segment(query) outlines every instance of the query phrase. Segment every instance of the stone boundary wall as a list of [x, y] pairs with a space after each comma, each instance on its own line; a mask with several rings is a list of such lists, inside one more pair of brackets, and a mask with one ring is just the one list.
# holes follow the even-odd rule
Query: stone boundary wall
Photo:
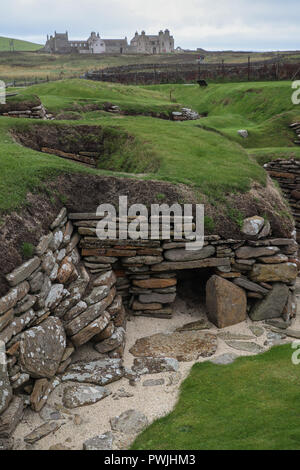
[[[246, 219], [242, 230], [243, 238], [239, 240], [225, 240], [217, 235], [206, 236], [204, 249], [196, 251], [185, 251], [186, 239], [175, 241], [171, 231], [170, 240], [98, 240], [95, 229], [100, 218], [91, 213], [69, 214], [64, 207], [49, 228], [49, 233], [41, 238], [33, 257], [6, 276], [11, 289], [0, 300], [0, 440], [8, 439], [21, 419], [25, 406], [31, 406], [34, 411], [41, 411], [54, 387], [65, 381], [87, 382], [102, 385], [119, 379], [126, 374], [122, 362], [125, 341], [126, 313], [124, 304], [133, 315], [172, 318], [172, 307], [176, 297], [177, 273], [183, 270], [209, 268], [214, 271], [206, 286], [206, 300], [209, 320], [221, 328], [244, 321], [248, 313], [253, 321], [281, 317], [288, 323], [296, 314], [295, 289], [298, 245], [293, 238], [280, 239], [272, 238], [270, 224], [260, 217]], [[73, 361], [74, 350], [91, 341], [101, 356], [91, 363]], [[171, 217], [173, 225], [177, 221]]]
[[117, 68], [105, 69], [98, 71], [90, 71], [84, 77], [91, 80], [110, 82], [115, 82], [129, 85], [134, 84], [145, 85], [156, 84], [190, 82], [195, 82], [200, 78], [206, 80], [219, 81], [217, 80], [232, 81], [245, 81], [282, 80], [290, 80], [297, 76], [299, 69], [299, 64], [281, 63], [271, 63], [259, 63], [251, 64], [249, 68], [247, 64], [201, 64], [200, 70], [198, 64], [182, 64], [162, 65], [143, 67], [143, 71], [140, 66], [132, 66], [128, 69]]
[[277, 159], [264, 165], [264, 167], [268, 172], [271, 177], [277, 181], [283, 193], [291, 208], [293, 217], [294, 217], [297, 234], [297, 242], [300, 243], [300, 160], [292, 159]]

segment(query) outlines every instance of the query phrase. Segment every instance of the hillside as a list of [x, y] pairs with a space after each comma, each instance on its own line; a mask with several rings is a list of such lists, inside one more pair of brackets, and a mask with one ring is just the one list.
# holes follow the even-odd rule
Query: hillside
[[[23, 102], [36, 103], [37, 97], [58, 120], [46, 121], [0, 117], [0, 171], [6, 184], [0, 185], [0, 213], [5, 214], [22, 207], [28, 193], [42, 194], [46, 192], [53, 202], [58, 198], [72, 204], [81, 205], [85, 185], [91, 186], [88, 201], [94, 201], [105, 187], [107, 202], [115, 201], [119, 181], [123, 181], [130, 199], [141, 203], [156, 202], [205, 202], [207, 230], [238, 237], [243, 217], [259, 214], [269, 219], [280, 235], [284, 235], [290, 224], [289, 210], [276, 191], [267, 183], [266, 173], [255, 159], [271, 159], [278, 152], [287, 154], [300, 150], [292, 144], [293, 136], [287, 125], [299, 116], [297, 108], [290, 105], [290, 83], [252, 83], [250, 93], [249, 84], [213, 85], [202, 91], [198, 86], [176, 86], [170, 102], [170, 87], [141, 87], [80, 80], [65, 80], [30, 87], [19, 91], [19, 95], [8, 100], [11, 109]], [[95, 169], [58, 157], [59, 153], [40, 151], [42, 147], [71, 153], [83, 147], [85, 141], [88, 147], [87, 151], [95, 151], [95, 146], [100, 152]], [[208, 113], [207, 117], [195, 121], [175, 122], [167, 119], [170, 112], [187, 105], [199, 111]], [[120, 106], [121, 113], [112, 114], [104, 109], [107, 102]], [[249, 128], [249, 139], [245, 141], [237, 135], [237, 129]], [[268, 130], [273, 132], [266, 149], [261, 145]], [[149, 182], [155, 182], [156, 190], [147, 190]]]
[[19, 51], [30, 52], [35, 51], [41, 48], [42, 47], [41, 45], [30, 42], [17, 39], [13, 39], [0, 36], [0, 52], [7, 52], [11, 51], [10, 42], [12, 39], [13, 41], [14, 47], [14, 51]]

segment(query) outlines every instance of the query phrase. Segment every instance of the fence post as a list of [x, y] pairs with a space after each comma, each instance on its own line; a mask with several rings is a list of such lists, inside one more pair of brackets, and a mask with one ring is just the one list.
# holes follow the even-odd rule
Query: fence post
[[250, 70], [251, 64], [250, 63], [251, 59], [249, 55], [248, 57], [248, 81], [250, 81]]

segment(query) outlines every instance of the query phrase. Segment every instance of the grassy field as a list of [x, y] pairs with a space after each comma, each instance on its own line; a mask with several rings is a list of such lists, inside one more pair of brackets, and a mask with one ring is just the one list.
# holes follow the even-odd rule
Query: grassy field
[[[195, 62], [201, 53], [205, 55], [205, 63], [221, 63], [223, 59], [225, 63], [242, 63], [247, 62], [249, 55], [252, 61], [262, 61], [277, 58], [277, 53], [273, 52], [236, 52], [232, 51], [216, 52], [196, 52], [156, 55], [122, 55], [118, 54], [84, 55], [73, 54], [65, 55], [57, 55], [27, 52], [21, 52], [11, 53], [2, 51], [9, 51], [5, 42], [2, 49], [0, 38], [0, 79], [6, 81], [17, 80], [22, 81], [26, 80], [45, 79], [71, 78], [78, 77], [90, 70], [101, 69], [108, 67], [137, 64], [173, 64], [189, 62]], [[282, 52], [280, 56], [282, 60], [287, 61], [296, 62], [300, 61], [300, 52], [296, 51], [290, 52]], [[32, 45], [32, 47], [39, 48], [40, 46]]]
[[[167, 181], [175, 184], [184, 183], [190, 187], [199, 201], [207, 201], [219, 210], [224, 204], [224, 211], [235, 224], [240, 224], [242, 216], [231, 201], [231, 196], [248, 193], [254, 181], [265, 187], [267, 175], [260, 164], [278, 155], [300, 155], [299, 149], [293, 143], [294, 135], [287, 125], [296, 119], [300, 119], [298, 107], [292, 105], [290, 99], [290, 84], [286, 82], [253, 83], [250, 90], [248, 84], [212, 85], [204, 91], [197, 86], [183, 86], [130, 87], [114, 84], [74, 79], [34, 86], [19, 90], [19, 95], [10, 99], [14, 101], [31, 100], [37, 95], [49, 111], [57, 115], [75, 111], [78, 121], [37, 121], [0, 117], [0, 173], [0, 211], [8, 212], [21, 206], [28, 191], [34, 190], [48, 180], [63, 172], [91, 172], [98, 175], [109, 174], [121, 175], [147, 180]], [[126, 145], [118, 146], [107, 143], [110, 151], [99, 160], [97, 170], [88, 169], [76, 163], [70, 162], [23, 147], [16, 143], [11, 134], [12, 130], [22, 131], [34, 126], [74, 126], [83, 125], [100, 126], [108, 135], [114, 129], [115, 143], [123, 141], [124, 132], [128, 137]], [[207, 117], [196, 121], [176, 122], [146, 116], [152, 111], [166, 115], [183, 106], [190, 106], [199, 111], [208, 113]], [[121, 110], [135, 115], [116, 115], [103, 111], [103, 105], [106, 101], [119, 105]], [[238, 136], [237, 130], [242, 128], [249, 129], [249, 138], [245, 140]], [[170, 102], [170, 89], [174, 91]]]
[[[122, 132], [126, 132], [133, 137], [135, 144], [129, 167], [124, 156], [117, 152], [108, 159], [101, 159], [99, 165], [101, 170], [136, 173], [144, 173], [143, 178], [161, 180], [177, 183], [184, 183], [212, 198], [232, 192], [245, 192], [249, 190], [253, 181], [265, 183], [265, 174], [262, 168], [250, 157], [245, 149], [238, 143], [216, 132], [212, 132], [201, 127], [202, 121], [175, 122], [144, 116], [125, 116], [113, 115], [100, 111], [81, 112], [81, 120], [72, 123], [99, 125], [105, 128], [112, 126]], [[158, 90], [84, 81], [71, 80], [31, 87], [22, 92], [24, 98], [32, 99], [32, 94], [37, 94], [50, 111], [57, 112], [67, 109], [75, 109], [79, 112], [87, 106], [97, 104], [100, 109], [104, 101], [110, 101], [124, 109], [130, 108], [130, 112], [146, 113], [153, 109], [164, 114], [182, 104], [169, 102], [169, 98]], [[31, 179], [30, 173], [43, 177], [47, 175], [46, 156], [31, 150], [22, 148], [13, 141], [8, 130], [13, 127], [21, 128], [31, 126], [34, 122], [26, 120], [14, 120], [10, 118], [1, 118], [0, 126], [1, 136], [1, 154], [0, 169], [3, 176], [1, 192], [0, 207], [8, 209], [18, 205], [28, 190], [28, 183]], [[64, 167], [81, 169], [80, 165], [64, 162], [51, 156], [51, 173], [56, 161]], [[150, 160], [149, 154], [158, 162], [155, 173], [152, 166], [147, 164]], [[56, 120], [50, 123], [42, 122], [38, 125], [57, 125]], [[145, 166], [140, 165], [146, 152]], [[15, 183], [18, 187], [16, 192], [11, 190]], [[17, 167], [19, 176], [15, 176]], [[183, 98], [182, 105], [187, 104]]]
[[[290, 82], [256, 82], [250, 83], [215, 84], [200, 90], [198, 86], [172, 85], [163, 85], [146, 88], [158, 90], [168, 98], [171, 89], [173, 98], [194, 108], [200, 113], [207, 113], [207, 117], [199, 122], [204, 128], [216, 130], [231, 140], [235, 141], [253, 153], [250, 149], [261, 148], [292, 148], [297, 152], [297, 148], [294, 144], [295, 134], [289, 128], [290, 123], [300, 118], [300, 109], [291, 102], [292, 91]], [[246, 140], [236, 134], [238, 129], [248, 129], [249, 136]]]
[[10, 52], [11, 50], [10, 42], [13, 40], [13, 50], [16, 51], [30, 52], [35, 51], [41, 48], [42, 47], [41, 45], [26, 41], [15, 39], [8, 38], [0, 36], [0, 52]]
[[299, 424], [300, 404], [299, 389], [300, 383], [299, 366], [293, 365], [291, 358], [293, 351], [288, 344], [271, 350], [261, 355], [237, 359], [233, 364], [225, 366], [215, 365], [209, 362], [194, 365], [190, 374], [181, 387], [179, 400], [175, 408], [169, 415], [156, 421], [138, 437], [131, 448], [137, 450], [300, 450], [300, 433]]

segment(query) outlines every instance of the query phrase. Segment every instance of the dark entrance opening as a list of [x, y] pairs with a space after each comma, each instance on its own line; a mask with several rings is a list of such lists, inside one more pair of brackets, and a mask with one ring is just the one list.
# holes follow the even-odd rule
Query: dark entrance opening
[[211, 269], [207, 268], [205, 269], [195, 269], [180, 271], [177, 272], [177, 297], [174, 306], [174, 312], [179, 313], [188, 313], [192, 316], [191, 321], [202, 319], [206, 319], [206, 284], [208, 280], [215, 272]]

